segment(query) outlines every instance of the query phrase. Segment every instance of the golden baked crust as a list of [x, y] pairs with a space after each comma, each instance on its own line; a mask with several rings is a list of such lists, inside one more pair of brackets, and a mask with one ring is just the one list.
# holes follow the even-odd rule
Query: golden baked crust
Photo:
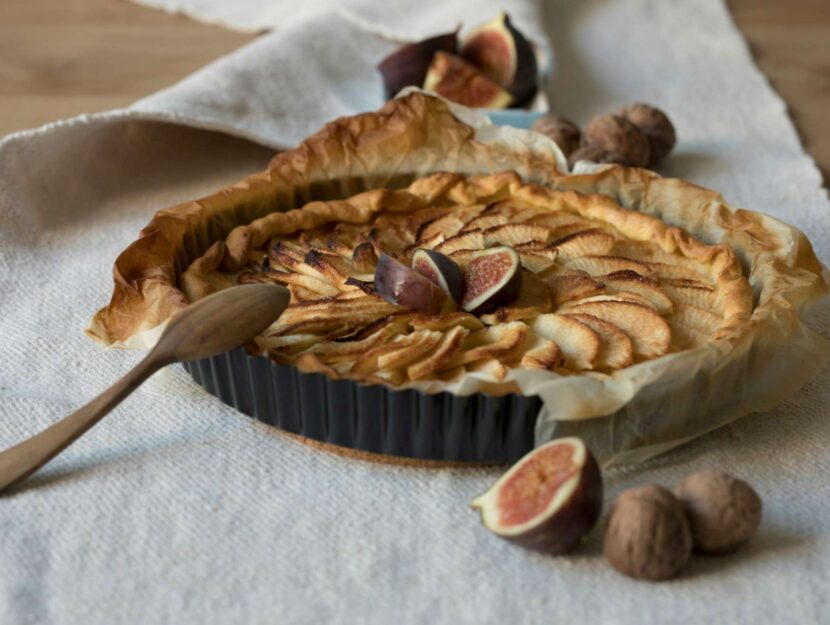
[[[703, 244], [678, 227], [668, 226], [657, 218], [621, 208], [611, 198], [524, 184], [516, 173], [510, 172], [480, 176], [439, 173], [417, 180], [402, 190], [371, 190], [344, 200], [310, 202], [300, 209], [272, 213], [232, 230], [225, 241], [215, 243], [180, 276], [180, 285], [190, 302], [237, 283], [272, 282], [288, 285], [293, 301], [279, 321], [255, 341], [258, 348], [279, 362], [293, 362], [303, 371], [397, 386], [429, 379], [452, 381], [474, 370], [496, 381], [506, 380], [510, 368], [543, 369], [564, 374], [587, 370], [609, 371], [715, 340], [733, 337], [746, 329], [752, 308], [751, 288], [729, 246]], [[378, 255], [385, 252], [408, 265], [416, 248], [442, 251], [464, 268], [474, 253], [490, 246], [510, 246], [520, 254], [524, 276], [518, 299], [479, 317], [462, 311], [433, 318], [389, 303], [371, 291]]]
[[[533, 342], [532, 327], [520, 343], [540, 350], [525, 359], [530, 350], [462, 363], [465, 371], [481, 364], [476, 377], [510, 378], [500, 366], [553, 368], [561, 373], [590, 369], [607, 372], [629, 364], [616, 324], [606, 315], [607, 300], [583, 301], [567, 311], [579, 292], [586, 298], [613, 290], [636, 303], [617, 302], [612, 308], [654, 308], [669, 324], [672, 342], [630, 360], [649, 360], [666, 351], [698, 353], [709, 362], [746, 338], [749, 342], [773, 318], [781, 329], [785, 318], [797, 319], [797, 310], [827, 291], [821, 267], [802, 233], [766, 216], [729, 207], [717, 193], [678, 180], [664, 179], [649, 171], [615, 166], [577, 175], [567, 174], [561, 153], [552, 142], [534, 133], [479, 127], [461, 121], [468, 113], [439, 99], [416, 93], [390, 102], [378, 112], [337, 120], [296, 148], [277, 155], [266, 171], [200, 200], [159, 211], [137, 240], [119, 256], [114, 269], [115, 288], [110, 304], [96, 314], [87, 332], [108, 345], [145, 346], [153, 343], [164, 322], [193, 299], [239, 280], [258, 279], [251, 266], [269, 251], [272, 238], [322, 228], [329, 220], [364, 224], [388, 214], [412, 215], [436, 205], [459, 208], [513, 201], [529, 210], [564, 211], [589, 221], [614, 237], [607, 254], [580, 254], [578, 270], [541, 278], [561, 278], [550, 292], [550, 312], [567, 318], [575, 333], [602, 339], [594, 351], [568, 357], [561, 341]], [[286, 348], [286, 337], [313, 336], [272, 332], [258, 343], [278, 358], [297, 358], [298, 367], [345, 375], [320, 358]], [[513, 242], [528, 262], [541, 262], [531, 257], [562, 254], [562, 243], [552, 240]], [[606, 404], [597, 400], [580, 415], [603, 414], [631, 398], [621, 385], [610, 392]], [[508, 307], [491, 326], [494, 340], [512, 323], [532, 326]], [[470, 349], [464, 342], [484, 320], [465, 319], [453, 339], [464, 352]], [[378, 376], [379, 368], [355, 376], [399, 385], [421, 377]], [[446, 340], [447, 329], [409, 320], [406, 335], [418, 330], [438, 332]], [[436, 367], [423, 370], [435, 380], [461, 373]], [[363, 295], [338, 283], [328, 297]], [[277, 326], [293, 322], [290, 310]], [[377, 304], [381, 316], [396, 312]], [[627, 258], [594, 260], [591, 256]], [[537, 388], [520, 383], [521, 391]]]

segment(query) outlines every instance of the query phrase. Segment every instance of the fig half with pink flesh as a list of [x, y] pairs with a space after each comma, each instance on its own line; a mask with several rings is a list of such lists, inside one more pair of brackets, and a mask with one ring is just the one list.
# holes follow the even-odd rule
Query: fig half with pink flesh
[[506, 13], [501, 13], [493, 19], [473, 30], [463, 41], [460, 54], [463, 58], [477, 67], [492, 80], [511, 93], [517, 106], [522, 106], [530, 101], [537, 89], [537, 63], [533, 48], [519, 30], [514, 27]]
[[521, 286], [522, 279], [520, 255], [510, 247], [500, 246], [485, 249], [472, 254], [464, 272], [464, 292], [461, 302], [462, 309], [475, 315], [491, 312], [500, 306], [517, 299]]
[[374, 278], [374, 292], [388, 302], [405, 307], [411, 310], [431, 315], [435, 315], [451, 311], [456, 308], [454, 303], [447, 293], [430, 280], [386, 254], [381, 254], [376, 267]]
[[553, 554], [563, 554], [574, 548], [596, 523], [601, 513], [603, 493], [602, 477], [597, 463], [581, 439], [574, 437], [557, 439], [537, 448], [522, 458], [487, 491], [472, 502], [471, 506], [480, 512], [483, 524], [491, 531], [499, 536], [528, 548]]
[[424, 80], [423, 88], [432, 91], [452, 101], [466, 106], [482, 108], [499, 109], [508, 107], [513, 99], [510, 93], [491, 80], [477, 68], [457, 56], [439, 51], [435, 55]]
[[391, 98], [406, 86], [422, 86], [429, 67], [436, 52], [441, 51], [455, 53], [457, 49], [457, 35], [455, 31], [405, 45], [383, 59], [377, 67], [382, 76], [386, 97]]
[[415, 251], [412, 258], [412, 268], [416, 271], [436, 284], [448, 293], [456, 302], [460, 302], [463, 296], [464, 288], [464, 276], [459, 266], [449, 257], [434, 250], [421, 248]]

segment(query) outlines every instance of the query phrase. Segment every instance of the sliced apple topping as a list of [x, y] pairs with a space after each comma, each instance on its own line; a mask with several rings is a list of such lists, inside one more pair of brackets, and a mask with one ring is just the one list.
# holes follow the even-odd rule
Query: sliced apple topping
[[673, 335], [673, 343], [679, 349], [697, 346], [714, 338], [717, 332], [721, 320], [709, 311], [693, 305], [677, 303], [674, 312], [668, 319]]
[[592, 276], [597, 277], [623, 271], [631, 271], [645, 278], [652, 279], [656, 278], [654, 271], [647, 264], [622, 257], [603, 255], [586, 255], [582, 257], [573, 259], [565, 264], [566, 268], [573, 270], [581, 270]]
[[593, 369], [600, 350], [600, 339], [596, 332], [588, 326], [573, 317], [552, 313], [548, 313], [535, 318], [529, 322], [530, 329], [539, 336], [552, 341], [558, 345], [565, 359], [565, 365], [572, 370], [586, 370]]
[[720, 311], [720, 303], [717, 295], [713, 288], [699, 281], [683, 280], [676, 280], [671, 280], [661, 281], [661, 289], [673, 300], [678, 303], [690, 305], [709, 310]]
[[592, 278], [582, 271], [573, 274], [555, 275], [551, 275], [544, 278], [551, 291], [553, 306], [558, 307], [567, 302], [593, 296], [603, 293], [605, 290], [604, 284]]
[[631, 339], [615, 325], [590, 314], [575, 313], [565, 315], [575, 319], [586, 325], [596, 332], [600, 340], [600, 349], [596, 361], [596, 367], [602, 369], [617, 369], [629, 366], [633, 361], [633, 345]]
[[461, 350], [456, 353], [447, 361], [446, 366], [451, 367], [466, 365], [470, 363], [495, 358], [505, 361], [504, 355], [521, 344], [528, 332], [527, 326], [520, 322], [514, 322], [480, 330], [468, 335], [461, 346]]
[[607, 275], [599, 278], [611, 293], [634, 293], [646, 300], [659, 313], [663, 315], [670, 313], [673, 307], [672, 299], [650, 280], [633, 271], [626, 270]]
[[450, 255], [453, 252], [460, 250], [482, 250], [485, 246], [484, 237], [481, 231], [474, 230], [467, 232], [461, 233], [447, 239], [435, 247], [436, 250], [444, 254]]
[[524, 272], [518, 294], [515, 300], [500, 307], [491, 313], [482, 315], [480, 320], [489, 325], [531, 318], [551, 311], [552, 305], [550, 290], [545, 283], [530, 272]]
[[526, 346], [522, 356], [519, 365], [524, 368], [548, 370], [552, 370], [561, 365], [564, 361], [564, 357], [558, 345], [551, 340], [535, 337], [532, 343]]
[[628, 301], [600, 301], [584, 303], [569, 309], [569, 312], [589, 314], [615, 325], [628, 335], [632, 342], [635, 357], [641, 359], [653, 358], [665, 354], [669, 349], [671, 342], [671, 332], [668, 322], [650, 307]]
[[650, 302], [638, 294], [629, 292], [621, 292], [617, 293], [605, 293], [565, 303], [560, 308], [561, 311], [570, 310], [585, 303], [608, 302], [628, 302], [638, 304], [656, 310]]
[[459, 233], [466, 223], [460, 219], [454, 214], [448, 214], [426, 223], [419, 233], [417, 238], [419, 242], [424, 242], [440, 235], [445, 239], [449, 239]]
[[516, 246], [523, 243], [536, 242], [542, 245], [548, 243], [549, 233], [549, 229], [543, 226], [537, 226], [526, 224], [504, 224], [506, 225], [495, 226], [483, 231], [484, 240], [486, 246], [497, 245]]
[[568, 260], [586, 256], [603, 256], [609, 253], [613, 246], [615, 238], [612, 234], [597, 228], [586, 230], [582, 230], [568, 235], [554, 242], [550, 245], [557, 250], [561, 258]]

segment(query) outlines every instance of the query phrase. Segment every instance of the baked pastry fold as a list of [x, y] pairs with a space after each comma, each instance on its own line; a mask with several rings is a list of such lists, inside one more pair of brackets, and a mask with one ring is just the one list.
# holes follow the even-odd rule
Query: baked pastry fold
[[[830, 352], [825, 341], [800, 321], [803, 309], [827, 292], [827, 276], [802, 232], [765, 215], [731, 207], [717, 193], [643, 170], [613, 166], [568, 173], [559, 148], [545, 138], [530, 132], [492, 126], [474, 113], [418, 92], [390, 102], [377, 112], [337, 120], [296, 148], [277, 155], [265, 171], [205, 198], [162, 210], [119, 257], [114, 268], [115, 289], [110, 304], [95, 315], [88, 333], [106, 344], [123, 347], [152, 346], [166, 320], [191, 301], [223, 286], [285, 270], [294, 253], [320, 252], [322, 236], [342, 224], [355, 225], [341, 243], [358, 246], [376, 223], [405, 226], [415, 237], [390, 250], [406, 261], [418, 245], [457, 254], [460, 262], [474, 239], [485, 246], [508, 243], [522, 254], [528, 284], [546, 282], [549, 300], [529, 314], [518, 305], [451, 325], [408, 319], [406, 331], [389, 334], [393, 338], [422, 332], [412, 345], [444, 341], [450, 332], [464, 334], [443, 368], [425, 368], [427, 375], [383, 376], [390, 370], [374, 362], [356, 373], [313, 355], [317, 342], [343, 343], [342, 337], [305, 332], [311, 350], [287, 351], [285, 338], [304, 334], [279, 331], [304, 319], [300, 308], [250, 347], [297, 364], [300, 368], [354, 379], [436, 392], [540, 395], [544, 403], [535, 434], [539, 443], [561, 433], [579, 433], [606, 460], [640, 460], [747, 413], [769, 408], [816, 374]], [[550, 335], [537, 320], [557, 316], [601, 339], [603, 352], [581, 359], [583, 344], [569, 357], [566, 344], [579, 330]], [[437, 216], [467, 213], [454, 237], [476, 230], [457, 250], [447, 243], [451, 237], [421, 237], [428, 228], [415, 215], [437, 208]], [[621, 344], [659, 337], [660, 331], [638, 334], [637, 328], [615, 332], [631, 321], [629, 311], [665, 320], [670, 342], [656, 350], [643, 342], [628, 360]], [[595, 230], [567, 248], [567, 230], [550, 223], [547, 233], [531, 226], [545, 224], [547, 212], [583, 220], [571, 234]], [[488, 358], [487, 347], [523, 325], [525, 350]], [[357, 287], [345, 288], [335, 278], [336, 292], [325, 293], [344, 309], [372, 299]], [[294, 283], [295, 304], [323, 293], [285, 275]], [[377, 305], [376, 320], [405, 312]], [[270, 255], [286, 262], [262, 272], [262, 260]], [[402, 363], [390, 356], [385, 363]]]

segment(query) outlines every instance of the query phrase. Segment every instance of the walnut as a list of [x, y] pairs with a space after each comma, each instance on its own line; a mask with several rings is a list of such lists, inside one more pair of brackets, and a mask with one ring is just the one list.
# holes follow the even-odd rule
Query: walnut
[[579, 127], [569, 120], [557, 116], [553, 114], [549, 114], [536, 119], [531, 130], [545, 135], [552, 139], [559, 146], [566, 158], [579, 148], [581, 136], [581, 132]]
[[705, 553], [725, 553], [736, 549], [748, 541], [758, 528], [762, 514], [762, 502], [755, 490], [747, 483], [722, 472], [712, 471], [702, 471], [688, 476], [676, 487], [675, 492], [685, 510], [690, 523], [695, 550]]
[[594, 117], [584, 129], [582, 140], [583, 145], [593, 145], [601, 148], [608, 152], [620, 154], [624, 159], [626, 165], [638, 167], [647, 167], [650, 157], [650, 149], [649, 142], [645, 134], [630, 121], [619, 115], [608, 114]]
[[681, 505], [670, 491], [658, 485], [650, 485], [624, 491], [617, 499], [611, 512], [604, 536], [604, 555], [613, 567], [624, 574], [637, 579], [662, 580], [675, 576], [691, 557], [692, 541], [689, 525]]
[[572, 168], [579, 160], [589, 161], [600, 164], [612, 163], [621, 164], [626, 164], [625, 158], [618, 153], [608, 151], [603, 148], [596, 145], [584, 145], [572, 153], [569, 157], [569, 164]]
[[649, 166], [654, 166], [668, 155], [676, 143], [676, 131], [668, 116], [659, 109], [643, 103], [634, 103], [622, 109], [619, 114], [627, 119], [640, 129], [646, 136], [650, 145], [650, 155]]

